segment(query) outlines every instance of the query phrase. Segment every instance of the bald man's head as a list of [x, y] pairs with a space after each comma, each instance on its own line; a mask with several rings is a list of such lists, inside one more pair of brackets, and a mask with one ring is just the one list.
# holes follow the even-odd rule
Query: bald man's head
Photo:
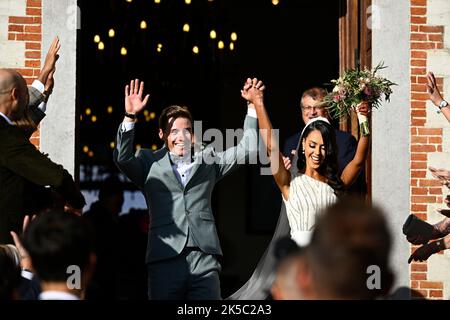
[[22, 76], [16, 71], [12, 69], [0, 69], [0, 111], [4, 113], [9, 118], [14, 121], [23, 118], [29, 101], [29, 96], [26, 82]]

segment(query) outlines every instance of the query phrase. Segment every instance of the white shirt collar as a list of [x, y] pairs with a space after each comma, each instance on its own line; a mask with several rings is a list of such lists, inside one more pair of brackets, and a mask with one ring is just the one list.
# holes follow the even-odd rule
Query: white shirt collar
[[188, 153], [183, 156], [180, 156], [173, 153], [169, 151], [169, 156], [173, 164], [177, 166], [186, 165], [191, 164], [192, 160], [191, 155], [191, 153]]
[[1, 112], [0, 111], [0, 116], [4, 118], [10, 125], [13, 125], [13, 122], [5, 115]]
[[73, 294], [65, 292], [59, 291], [43, 291], [39, 296], [39, 300], [79, 300], [81, 299], [77, 296]]

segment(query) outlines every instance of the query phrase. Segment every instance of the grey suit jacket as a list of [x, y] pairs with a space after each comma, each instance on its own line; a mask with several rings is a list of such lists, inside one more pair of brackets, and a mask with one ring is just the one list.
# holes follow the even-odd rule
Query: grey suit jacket
[[221, 152], [215, 152], [213, 148], [209, 146], [194, 156], [194, 164], [185, 188], [179, 181], [174, 174], [169, 157], [168, 151], [165, 147], [154, 152], [147, 149], [141, 149], [135, 155], [133, 151], [134, 130], [123, 132], [120, 126], [117, 137], [117, 147], [114, 152], [114, 160], [121, 171], [140, 188], [144, 195], [151, 215], [150, 229], [146, 259], [147, 263], [153, 262], [173, 257], [181, 253], [186, 244], [189, 231], [200, 248], [204, 253], [221, 255], [222, 254], [211, 206], [211, 197], [214, 186], [218, 181], [239, 165], [248, 162], [250, 156], [256, 156], [258, 139], [257, 124], [257, 119], [247, 116], [244, 123], [244, 135], [238, 145]]

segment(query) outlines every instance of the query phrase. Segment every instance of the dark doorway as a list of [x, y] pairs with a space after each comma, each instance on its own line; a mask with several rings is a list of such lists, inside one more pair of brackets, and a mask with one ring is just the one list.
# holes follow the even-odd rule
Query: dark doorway
[[[145, 81], [147, 90], [151, 95], [147, 116], [142, 115], [137, 125], [136, 144], [146, 148], [160, 148], [162, 143], [157, 136], [157, 119], [161, 110], [171, 104], [189, 105], [195, 119], [203, 121], [203, 128], [216, 128], [220, 130], [241, 128], [247, 106], [240, 96], [240, 90], [247, 77], [259, 77], [267, 86], [266, 103], [274, 127], [279, 128], [281, 144], [289, 136], [301, 130], [299, 101], [302, 92], [307, 88], [327, 83], [339, 75], [339, 1], [311, 0], [280, 0], [276, 6], [269, 0], [194, 0], [188, 5], [182, 0], [161, 0], [159, 4], [148, 0], [101, 0], [95, 1], [79, 0], [82, 22], [80, 34], [79, 84], [81, 119], [80, 126], [80, 148], [83, 181], [81, 186], [86, 190], [99, 188], [92, 169], [97, 166], [104, 172], [117, 172], [112, 160], [112, 144], [117, 128], [123, 117], [123, 86], [134, 77]], [[243, 166], [219, 183], [214, 193], [213, 204], [224, 253], [222, 279], [222, 296], [227, 297], [248, 278], [270, 239], [278, 216], [281, 199], [271, 176], [259, 176], [259, 166]], [[97, 34], [105, 49], [99, 51], [99, 43], [93, 41]], [[216, 40], [210, 37], [210, 30], [216, 30]], [[189, 32], [183, 32], [184, 23], [189, 23]], [[147, 29], [140, 29], [142, 20], [146, 22]], [[231, 41], [232, 32], [237, 33], [237, 40]], [[114, 29], [114, 37], [109, 37], [109, 29]], [[193, 52], [193, 46], [198, 46], [199, 54]], [[126, 55], [121, 54], [121, 47], [126, 48]], [[134, 186], [127, 183], [127, 188], [134, 191]], [[224, 44], [224, 49], [219, 48], [220, 39]], [[230, 51], [230, 42], [235, 47]]]

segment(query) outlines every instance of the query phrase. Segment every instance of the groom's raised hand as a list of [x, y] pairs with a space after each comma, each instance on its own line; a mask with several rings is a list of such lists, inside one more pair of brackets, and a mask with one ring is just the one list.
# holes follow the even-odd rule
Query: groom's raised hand
[[125, 90], [125, 112], [131, 114], [136, 114], [140, 112], [146, 105], [150, 96], [148, 93], [143, 100], [144, 82], [140, 82], [138, 78], [134, 80], [131, 80], [130, 85], [126, 85]]

